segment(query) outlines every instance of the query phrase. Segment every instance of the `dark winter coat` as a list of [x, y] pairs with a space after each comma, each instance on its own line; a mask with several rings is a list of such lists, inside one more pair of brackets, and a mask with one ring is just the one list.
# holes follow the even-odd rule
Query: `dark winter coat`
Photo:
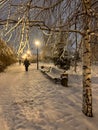
[[30, 64], [28, 59], [27, 59], [24, 60], [24, 64], [27, 68]]

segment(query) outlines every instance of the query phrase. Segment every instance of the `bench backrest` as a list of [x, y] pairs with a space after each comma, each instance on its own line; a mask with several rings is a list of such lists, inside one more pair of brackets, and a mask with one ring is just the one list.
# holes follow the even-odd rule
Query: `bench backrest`
[[62, 72], [62, 71], [53, 67], [51, 67], [50, 70], [50, 72], [57, 74], [61, 74]]

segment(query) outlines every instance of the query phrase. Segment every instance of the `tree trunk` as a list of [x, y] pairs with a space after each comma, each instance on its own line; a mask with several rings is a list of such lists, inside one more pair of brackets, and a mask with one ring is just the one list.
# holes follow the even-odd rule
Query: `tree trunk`
[[84, 114], [90, 117], [92, 117], [93, 116], [92, 111], [92, 96], [91, 81], [91, 54], [90, 41], [90, 37], [88, 34], [84, 37], [83, 50], [83, 109], [82, 110]]
[[90, 117], [94, 116], [93, 115], [92, 110], [92, 95], [91, 80], [91, 54], [90, 39], [91, 41], [90, 36], [90, 32], [89, 34], [90, 30], [90, 20], [91, 22], [90, 18], [91, 18], [89, 13], [91, 12], [89, 12], [90, 8], [90, 0], [86, 1], [88, 0], [83, 0], [85, 7], [86, 14], [85, 19], [85, 24], [86, 22], [84, 29], [85, 34], [83, 38], [84, 38], [83, 41], [84, 39], [83, 44], [83, 105], [82, 110], [84, 114]]

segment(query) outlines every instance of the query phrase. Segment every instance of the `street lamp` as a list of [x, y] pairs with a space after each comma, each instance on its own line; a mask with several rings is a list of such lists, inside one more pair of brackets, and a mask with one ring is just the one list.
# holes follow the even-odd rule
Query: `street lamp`
[[36, 41], [35, 43], [37, 48], [37, 71], [39, 68], [39, 52], [38, 47], [40, 43], [38, 42], [40, 41]]

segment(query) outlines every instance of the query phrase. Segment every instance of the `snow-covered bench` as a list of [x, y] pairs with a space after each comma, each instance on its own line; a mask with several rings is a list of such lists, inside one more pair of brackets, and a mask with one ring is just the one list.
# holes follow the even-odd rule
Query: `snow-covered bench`
[[61, 80], [61, 76], [62, 72], [59, 70], [55, 68], [51, 67], [49, 72], [46, 72], [47, 76], [52, 79], [56, 82], [60, 81]]
[[61, 75], [63, 71], [60, 70], [54, 67], [44, 66], [42, 66], [41, 69], [41, 71], [47, 75], [48, 77], [56, 82], [60, 82], [61, 80]]
[[51, 67], [49, 66], [41, 66], [41, 69], [40, 67], [41, 72], [46, 73], [44, 72], [49, 72]]
[[48, 76], [48, 77], [54, 81], [56, 82], [54, 83], [61, 83], [62, 85], [67, 87], [68, 85], [68, 74], [64, 73], [64, 71], [55, 67], [43, 66], [41, 68], [41, 72], [42, 72]]

